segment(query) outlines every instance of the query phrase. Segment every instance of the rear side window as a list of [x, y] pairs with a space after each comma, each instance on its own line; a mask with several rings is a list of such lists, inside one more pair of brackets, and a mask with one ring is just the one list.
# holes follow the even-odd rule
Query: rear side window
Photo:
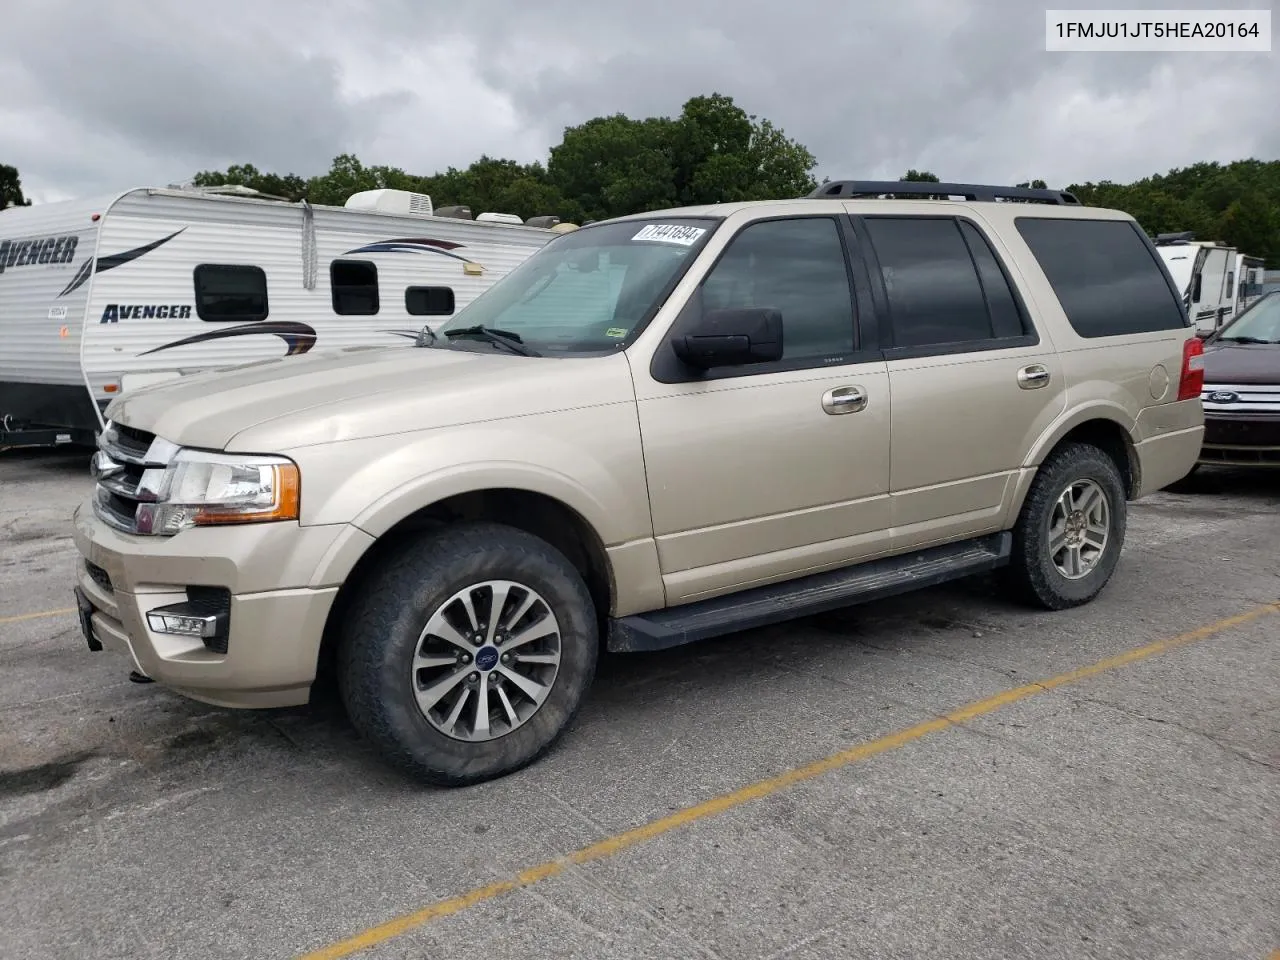
[[222, 264], [201, 264], [195, 267], [193, 276], [197, 316], [206, 321], [234, 321], [251, 322], [263, 320], [269, 315], [266, 273], [258, 266]]
[[405, 309], [408, 314], [418, 316], [451, 316], [455, 310], [455, 298], [453, 288], [441, 287], [413, 286], [405, 290]]
[[379, 311], [379, 299], [377, 266], [373, 262], [360, 260], [336, 260], [331, 263], [330, 272], [333, 310], [337, 315], [376, 315]]
[[[887, 295], [895, 347], [910, 349], [994, 340], [996, 332], [970, 245], [955, 218], [897, 217], [869, 217], [865, 219]], [[1003, 275], [988, 248], [989, 268], [1003, 283]], [[979, 245], [986, 242], [975, 233]]]
[[1150, 249], [1135, 224], [1126, 220], [1096, 220], [1017, 217], [1016, 226], [1046, 275], [1073, 329], [1082, 337], [1095, 338], [1183, 328], [1188, 324], [1174, 293], [1166, 279], [1157, 255]]

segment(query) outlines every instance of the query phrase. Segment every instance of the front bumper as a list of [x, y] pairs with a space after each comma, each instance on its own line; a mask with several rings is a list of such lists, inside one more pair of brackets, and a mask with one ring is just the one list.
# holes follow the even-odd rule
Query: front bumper
[[[128, 655], [139, 672], [193, 699], [228, 707], [276, 707], [306, 703], [315, 676], [322, 634], [338, 586], [312, 584], [313, 575], [343, 540], [343, 525], [306, 527], [293, 523], [268, 523], [191, 529], [172, 537], [131, 536], [117, 532], [98, 519], [88, 501], [77, 509], [73, 518], [73, 538], [81, 557], [76, 577], [91, 634], [104, 648]], [[155, 608], [187, 601], [189, 588], [213, 588], [224, 595], [228, 613], [226, 634], [214, 641], [153, 631], [146, 614]]]
[[1216, 415], [1206, 410], [1205, 421], [1205, 435], [1199, 458], [1199, 463], [1244, 466], [1265, 466], [1280, 467], [1280, 413], [1237, 413], [1229, 415]]

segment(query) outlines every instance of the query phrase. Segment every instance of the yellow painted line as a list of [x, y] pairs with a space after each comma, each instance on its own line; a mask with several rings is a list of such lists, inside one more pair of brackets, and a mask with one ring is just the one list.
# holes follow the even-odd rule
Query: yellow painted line
[[0, 617], [0, 625], [36, 619], [67, 615], [75, 613], [75, 608], [62, 608], [60, 609], [29, 613], [20, 615]]
[[[946, 714], [850, 748], [817, 761], [749, 785], [572, 852], [561, 858], [527, 869], [510, 878], [497, 881], [370, 928], [350, 938], [305, 955], [299, 960], [337, 960], [380, 944], [426, 924], [460, 912], [472, 906], [563, 873], [568, 867], [603, 859], [671, 831], [775, 793], [793, 785], [905, 745], [1025, 699], [1202, 640], [1270, 613], [1280, 613], [1280, 603], [1267, 604], [1180, 635], [1130, 650], [1079, 669], [1004, 691]], [[1280, 950], [1269, 959], [1280, 960]]]

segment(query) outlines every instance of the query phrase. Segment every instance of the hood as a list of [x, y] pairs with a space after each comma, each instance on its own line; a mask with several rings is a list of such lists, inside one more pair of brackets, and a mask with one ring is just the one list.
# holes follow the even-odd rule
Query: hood
[[186, 446], [242, 452], [282, 452], [296, 447], [555, 411], [561, 409], [635, 400], [627, 359], [621, 354], [590, 358], [532, 358], [498, 352], [393, 346], [354, 348], [265, 361], [232, 368], [195, 374], [133, 390], [111, 402], [104, 416]]
[[1244, 344], [1213, 342], [1205, 345], [1204, 361], [1205, 385], [1222, 384], [1271, 384], [1280, 385], [1280, 345]]

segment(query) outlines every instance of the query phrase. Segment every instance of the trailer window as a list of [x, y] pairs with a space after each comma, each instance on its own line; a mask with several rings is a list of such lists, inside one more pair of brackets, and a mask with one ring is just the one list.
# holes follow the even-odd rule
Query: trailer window
[[266, 273], [255, 265], [201, 264], [194, 267], [193, 276], [197, 315], [204, 321], [260, 321], [269, 316]]
[[333, 310], [340, 315], [375, 315], [380, 311], [377, 268], [373, 262], [360, 260], [336, 260], [331, 263], [330, 272]]
[[410, 315], [421, 316], [451, 316], [455, 310], [455, 298], [453, 288], [441, 287], [413, 286], [405, 290], [405, 309]]

